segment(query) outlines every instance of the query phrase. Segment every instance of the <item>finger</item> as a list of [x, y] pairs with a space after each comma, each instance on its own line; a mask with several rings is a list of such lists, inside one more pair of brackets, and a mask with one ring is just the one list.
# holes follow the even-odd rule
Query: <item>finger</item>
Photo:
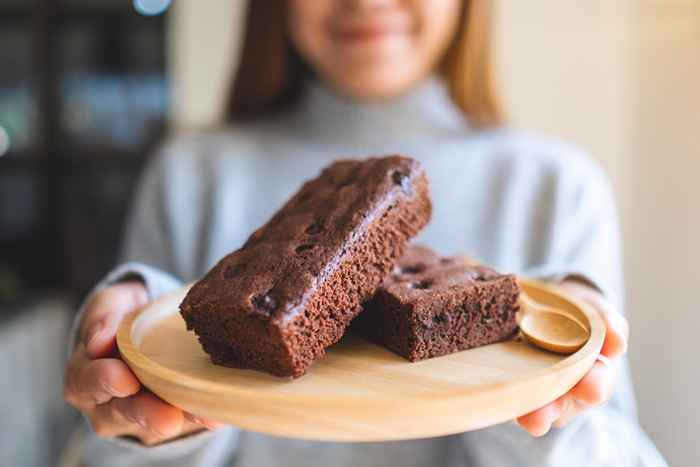
[[[566, 395], [571, 400], [567, 408], [558, 420], [554, 422], [553, 426], [560, 428], [566, 426], [572, 419], [593, 406], [599, 405], [609, 400], [613, 388], [614, 370], [608, 366], [601, 362], [595, 362], [598, 366], [602, 365], [604, 369], [602, 373], [602, 380], [600, 373], [587, 375], [583, 380]], [[576, 397], [582, 398], [584, 400], [577, 400]], [[608, 374], [611, 378], [608, 382]], [[604, 386], [608, 386], [607, 390]]]
[[564, 397], [566, 397], [568, 402], [565, 409], [560, 417], [552, 425], [557, 428], [562, 428], [566, 426], [571, 420], [587, 409], [588, 408], [578, 403], [572, 396], [568, 395]]
[[226, 425], [221, 422], [214, 421], [206, 418], [194, 415], [184, 411], [184, 416], [186, 420], [198, 426], [203, 427], [209, 430], [216, 430]]
[[115, 397], [122, 398], [136, 394], [140, 388], [140, 383], [124, 362], [118, 359], [98, 359], [96, 360], [88, 361], [83, 370], [80, 385], [82, 397], [97, 404], [101, 404], [107, 402]]
[[72, 354], [66, 364], [64, 369], [63, 390], [63, 397], [65, 401], [76, 408], [80, 408], [79, 404], [78, 395], [79, 384], [76, 382], [80, 380], [76, 376], [81, 366], [85, 363], [84, 349], [81, 344]]
[[629, 326], [625, 317], [615, 312], [602, 314], [606, 327], [606, 333], [603, 345], [601, 349], [602, 354], [610, 358], [616, 358], [622, 355], [627, 351], [629, 330]]
[[138, 425], [139, 427], [165, 439], [171, 438], [177, 436], [182, 433], [184, 421], [183, 411], [163, 401], [148, 391], [143, 391], [135, 395], [124, 399], [115, 399], [113, 402], [124, 418]]
[[180, 437], [197, 432], [203, 431], [203, 427], [199, 425], [186, 420], [185, 420], [181, 431], [174, 437], [167, 437], [139, 427], [138, 431], [131, 435], [138, 438], [146, 445], [151, 446]]
[[614, 308], [599, 291], [595, 290], [590, 287], [578, 282], [572, 281], [568, 281], [561, 284], [562, 287], [598, 310], [604, 320], [606, 327], [606, 334], [601, 352], [604, 355], [610, 358], [616, 358], [625, 353], [627, 349], [629, 334], [629, 325], [625, 317], [614, 309]]
[[541, 408], [517, 418], [516, 422], [530, 434], [537, 437], [545, 435], [551, 428], [553, 422], [561, 416], [566, 408], [567, 398], [563, 397], [548, 404]]
[[[148, 400], [152, 396], [156, 401], [163, 402], [148, 393], [144, 393], [125, 399], [113, 399], [107, 403], [98, 405], [91, 409], [85, 411], [93, 430], [98, 436], [109, 438], [120, 436], [129, 436], [139, 439], [142, 443], [151, 446], [182, 436], [198, 432], [204, 429], [201, 425], [192, 422], [183, 417], [180, 429], [172, 428], [167, 434], [156, 431], [151, 423], [154, 418], [161, 417], [162, 422], [163, 412], [159, 413], [154, 417], [154, 410], [159, 412], [162, 407], [153, 407]], [[166, 421], [172, 425], [174, 420]], [[179, 410], [171, 406], [167, 406], [172, 409]]]
[[[154, 431], [148, 424], [145, 417], [136, 419], [131, 416], [129, 410], [124, 410], [126, 405], [135, 403], [133, 400], [127, 403], [120, 399], [114, 399], [108, 403], [101, 404], [86, 412], [91, 426], [96, 435], [105, 438], [111, 438], [119, 436], [128, 436], [136, 438], [146, 445], [155, 445], [174, 438], [203, 430], [202, 427], [188, 421], [184, 421], [182, 429], [168, 434], [162, 434]], [[139, 410], [137, 407], [132, 410]]]
[[139, 391], [140, 384], [134, 375], [122, 361], [117, 359], [108, 359], [88, 360], [81, 347], [72, 357], [66, 369], [64, 385], [64, 399], [71, 404], [80, 409], [88, 409], [96, 405], [107, 402], [114, 397], [126, 397]]
[[147, 303], [148, 299], [145, 287], [139, 282], [128, 282], [111, 286], [99, 292], [92, 298], [85, 316], [81, 324], [81, 339], [90, 358], [98, 358], [110, 355], [115, 350], [115, 338], [117, 329], [125, 315], [139, 308]]
[[601, 404], [607, 401], [612, 394], [614, 378], [614, 373], [612, 369], [601, 361], [596, 361], [593, 367], [572, 389], [569, 393], [578, 403], [586, 407], [593, 407]]
[[124, 399], [112, 399], [110, 402], [97, 405], [91, 409], [84, 411], [96, 436], [108, 438], [119, 436], [137, 436], [141, 429], [138, 425], [131, 420], [126, 419], [117, 406], [117, 402]]

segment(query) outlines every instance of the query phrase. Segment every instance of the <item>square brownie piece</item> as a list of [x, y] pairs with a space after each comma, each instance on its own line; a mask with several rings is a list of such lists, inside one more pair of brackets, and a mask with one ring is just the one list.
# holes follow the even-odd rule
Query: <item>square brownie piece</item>
[[309, 181], [264, 225], [252, 234], [242, 247], [226, 256], [192, 287], [179, 308], [188, 328], [195, 331], [203, 348], [216, 364], [265, 371], [274, 375], [298, 377], [317, 359], [323, 356], [326, 348], [340, 339], [352, 320], [390, 272], [394, 263], [404, 252], [410, 239], [429, 221], [432, 210], [425, 171], [415, 159], [399, 156], [339, 161], [324, 169], [318, 177]]
[[355, 327], [360, 334], [406, 358], [411, 361], [426, 359], [497, 342], [510, 338], [517, 331], [516, 316], [518, 305], [519, 287], [514, 275], [502, 275], [463, 256], [441, 257], [426, 247], [412, 247], [397, 263], [392, 274], [388, 277], [370, 301], [366, 303], [364, 312], [357, 318]]

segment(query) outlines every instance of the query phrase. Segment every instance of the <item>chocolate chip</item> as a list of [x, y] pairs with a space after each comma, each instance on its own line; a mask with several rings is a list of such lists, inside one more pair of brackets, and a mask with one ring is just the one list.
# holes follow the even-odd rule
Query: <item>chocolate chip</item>
[[310, 225], [306, 228], [305, 232], [310, 235], [315, 235], [319, 233], [323, 230], [323, 223], [319, 220], [317, 220]]
[[400, 171], [396, 171], [392, 173], [391, 177], [394, 184], [400, 186], [405, 193], [411, 194], [412, 192], [409, 175]]
[[236, 276], [240, 274], [245, 267], [245, 264], [241, 263], [237, 264], [231, 265], [225, 268], [223, 274], [223, 278], [227, 279], [231, 279]]
[[272, 313], [275, 309], [277, 305], [276, 301], [270, 294], [268, 291], [267, 293], [253, 297], [252, 302], [256, 309], [263, 312], [268, 315]]
[[403, 267], [400, 267], [398, 271], [401, 274], [417, 274], [425, 270], [426, 266], [424, 264], [418, 263], [420, 264], [411, 265]]
[[343, 179], [336, 185], [336, 189], [340, 189], [344, 187], [353, 184], [356, 180], [356, 176], [355, 178], [356, 172], [355, 174], [354, 171], [347, 176]]
[[436, 324], [446, 323], [448, 320], [446, 314], [442, 313], [439, 313], [433, 317], [433, 322]]
[[432, 285], [432, 281], [426, 280], [423, 281], [410, 283], [409, 286], [410, 288], [424, 290], [424, 289], [428, 289]]
[[311, 199], [312, 195], [313, 194], [311, 190], [308, 190], [304, 192], [299, 196], [298, 201], [299, 204], [302, 204]]
[[386, 219], [394, 208], [395, 206], [395, 204], [391, 204], [387, 209], [382, 215], [381, 219]]
[[295, 248], [296, 253], [302, 253], [309, 250], [314, 248], [315, 246], [316, 245], [308, 244], [304, 244], [297, 246], [296, 249]]
[[453, 260], [452, 258], [441, 258], [440, 261], [440, 263], [444, 265], [449, 264], [450, 264], [454, 261]]

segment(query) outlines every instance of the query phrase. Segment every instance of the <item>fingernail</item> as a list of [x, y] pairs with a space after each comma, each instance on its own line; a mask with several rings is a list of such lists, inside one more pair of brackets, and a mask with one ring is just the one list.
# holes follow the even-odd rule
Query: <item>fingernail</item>
[[198, 424], [203, 426], [207, 426], [207, 422], [204, 420], [196, 416], [192, 415], [191, 417], [190, 415], [190, 421], [193, 423]]
[[565, 397], [562, 402], [562, 405], [560, 409], [560, 417], [567, 414], [571, 407], [572, 403], [571, 399], [569, 397]]
[[141, 428], [159, 436], [163, 436], [168, 437], [172, 436], [172, 433], [169, 433], [161, 431], [156, 428], [151, 424], [147, 422], [146, 418], [142, 415], [139, 414], [135, 416], [135, 421]]
[[87, 340], [86, 347], [89, 347], [96, 337], [100, 335], [102, 331], [104, 326], [102, 322], [97, 323], [91, 327], [87, 334]]
[[583, 400], [576, 398], [574, 398], [573, 402], [579, 407], [586, 408], [590, 407], [590, 404], [587, 402]]
[[186, 417], [189, 421], [193, 423], [198, 424], [206, 428], [211, 430], [219, 428], [224, 426], [224, 424], [220, 422], [213, 421], [209, 421], [188, 413]]
[[139, 415], [138, 414], [135, 418], [136, 423], [142, 428], [148, 430], [149, 430], [149, 428], [144, 417]]
[[220, 422], [204, 422], [203, 420], [202, 425], [205, 427], [210, 430], [215, 430], [225, 426], [225, 424]]
[[614, 370], [613, 364], [610, 358], [604, 355], [601, 354], [596, 357], [596, 362], [599, 362], [605, 367], [609, 370]]
[[624, 338], [626, 342], [629, 338], [629, 325], [626, 319], [622, 315], [616, 314], [611, 314], [608, 319], [611, 321], [617, 332], [619, 332]]
[[146, 420], [143, 416], [139, 415], [137, 415], [135, 420], [138, 425], [143, 429], [151, 432], [157, 435], [162, 436], [166, 436], [169, 434], [161, 432], [148, 424]]
[[118, 398], [126, 397], [126, 394], [121, 393], [123, 392], [118, 391], [108, 384], [103, 382], [102, 385], [105, 391], [114, 396], [115, 397], [120, 397]]

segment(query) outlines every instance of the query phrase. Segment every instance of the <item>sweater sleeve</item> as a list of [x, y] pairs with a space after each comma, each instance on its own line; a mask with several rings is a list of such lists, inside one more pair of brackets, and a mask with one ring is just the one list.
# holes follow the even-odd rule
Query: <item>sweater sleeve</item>
[[[513, 422], [462, 435], [464, 454], [469, 460], [468, 465], [496, 467], [517, 465], [539, 467], [566, 465], [571, 467], [592, 465], [624, 467], [661, 467], [667, 464], [638, 425], [633, 391], [626, 357], [614, 361], [616, 376], [615, 394], [607, 404], [587, 411], [562, 429], [554, 428], [542, 438], [534, 438]], [[608, 179], [601, 169], [581, 157], [575, 157], [571, 166], [555, 176], [549, 207], [549, 237], [541, 259], [520, 274], [550, 281], [558, 281], [571, 276], [579, 277], [596, 287], [622, 312], [623, 296], [620, 237], [614, 198]]]
[[569, 276], [578, 276], [599, 289], [614, 305], [619, 312], [623, 312], [623, 289], [620, 233], [615, 201], [610, 182], [602, 169], [581, 155], [566, 170], [562, 170], [553, 178], [551, 195], [548, 201], [550, 207], [549, 232], [547, 244], [543, 250], [544, 254], [538, 264], [532, 264], [523, 274], [527, 276], [557, 281]]
[[[87, 304], [95, 293], [104, 288], [125, 280], [138, 280], [144, 282], [150, 301], [183, 285], [182, 272], [178, 270], [178, 256], [172, 243], [173, 233], [170, 229], [168, 202], [168, 191], [178, 186], [173, 179], [178, 172], [167, 154], [159, 154], [149, 165], [141, 178], [127, 222], [121, 263], [93, 288], [80, 309], [74, 321], [69, 346], [70, 351], [75, 347], [79, 326]], [[135, 441], [120, 438], [112, 439], [99, 438], [91, 431], [87, 422], [83, 420], [83, 425], [79, 431], [81, 462], [87, 466], [145, 466], [152, 467], [164, 465], [173, 466], [225, 466], [237, 445], [238, 430], [228, 427], [212, 432], [203, 432], [154, 447], [147, 447]]]

